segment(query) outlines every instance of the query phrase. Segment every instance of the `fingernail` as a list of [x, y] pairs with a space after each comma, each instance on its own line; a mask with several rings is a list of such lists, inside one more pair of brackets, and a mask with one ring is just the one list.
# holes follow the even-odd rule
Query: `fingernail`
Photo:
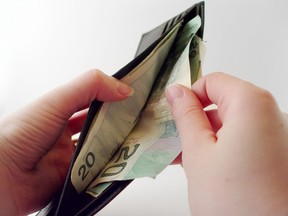
[[172, 105], [175, 99], [183, 97], [184, 93], [182, 89], [179, 85], [170, 85], [172, 86], [168, 86], [166, 90], [166, 95], [168, 102]]
[[117, 88], [118, 93], [124, 96], [132, 96], [134, 92], [133, 88], [132, 88], [129, 86], [125, 84], [121, 83], [120, 83]]

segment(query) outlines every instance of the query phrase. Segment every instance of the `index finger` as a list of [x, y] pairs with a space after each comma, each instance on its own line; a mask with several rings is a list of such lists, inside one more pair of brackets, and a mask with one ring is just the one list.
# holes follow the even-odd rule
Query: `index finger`
[[243, 106], [248, 104], [243, 103], [249, 95], [252, 87], [255, 91], [256, 86], [246, 81], [237, 78], [230, 75], [219, 72], [215, 72], [217, 73], [212, 73], [203, 77], [195, 83], [192, 87], [193, 92], [197, 95], [203, 107], [206, 107], [212, 104], [216, 104], [218, 107], [218, 114], [222, 123], [224, 121], [224, 117], [228, 116], [230, 111], [237, 109], [242, 109], [239, 105]]

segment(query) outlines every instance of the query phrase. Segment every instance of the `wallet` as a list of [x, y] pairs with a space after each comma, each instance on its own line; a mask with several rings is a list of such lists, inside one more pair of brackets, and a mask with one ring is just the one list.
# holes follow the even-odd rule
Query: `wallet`
[[[111, 184], [96, 198], [84, 192], [78, 193], [73, 185], [71, 181], [71, 174], [75, 161], [81, 150], [86, 137], [94, 118], [103, 103], [99, 101], [93, 101], [90, 106], [85, 122], [79, 137], [78, 141], [64, 185], [62, 189], [46, 207], [37, 214], [39, 216], [52, 216], [73, 215], [77, 216], [84, 215], [94, 215], [98, 212], [117, 196], [120, 192], [126, 188], [133, 180], [115, 181]], [[182, 22], [185, 24], [198, 15], [201, 19], [201, 26], [196, 34], [198, 37], [203, 38], [204, 26], [204, 2], [199, 2], [180, 14], [170, 19], [147, 33], [143, 34], [137, 50], [135, 58], [125, 66], [113, 75], [115, 78], [120, 79], [127, 75], [145, 59], [177, 23]]]

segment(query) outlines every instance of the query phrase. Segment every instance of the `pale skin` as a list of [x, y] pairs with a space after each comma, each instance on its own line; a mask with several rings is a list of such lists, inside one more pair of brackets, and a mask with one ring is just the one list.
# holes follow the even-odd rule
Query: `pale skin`
[[[192, 90], [179, 85], [169, 87], [166, 93], [180, 135], [182, 146], [182, 161], [188, 182], [189, 200], [192, 215], [215, 215], [219, 216], [234, 215], [288, 215], [288, 126], [287, 115], [280, 111], [276, 102], [270, 93], [249, 83], [221, 73], [214, 73], [202, 78], [193, 85]], [[217, 109], [206, 111], [202, 109], [211, 104], [217, 104]]]
[[[280, 111], [272, 95], [268, 92], [249, 83], [221, 73], [214, 73], [200, 79], [192, 86], [192, 90], [179, 85], [170, 86], [166, 93], [180, 135], [183, 151], [181, 160], [188, 180], [189, 201], [192, 215], [288, 215], [288, 128], [287, 115]], [[0, 215], [24, 215], [37, 210], [45, 206], [62, 186], [64, 181], [74, 148], [71, 136], [81, 130], [86, 114], [85, 110], [94, 99], [105, 101], [113, 101], [122, 100], [133, 94], [133, 89], [97, 70], [92, 70], [61, 86], [49, 92], [39, 99], [16, 112], [0, 119]], [[210, 111], [202, 110], [210, 104], [217, 104], [217, 109]]]
[[47, 204], [63, 184], [75, 146], [71, 138], [72, 135], [78, 133], [82, 128], [86, 114], [85, 110], [94, 99], [102, 101], [115, 101], [124, 99], [133, 93], [133, 89], [111, 77], [104, 74], [98, 70], [92, 70], [83, 74], [71, 81], [49, 92], [34, 102], [12, 114], [0, 120], [0, 195], [0, 215], [26, 215], [43, 207]]

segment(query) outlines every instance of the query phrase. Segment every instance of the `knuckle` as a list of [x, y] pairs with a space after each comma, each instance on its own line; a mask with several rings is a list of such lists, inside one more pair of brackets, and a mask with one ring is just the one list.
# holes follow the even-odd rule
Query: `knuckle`
[[184, 120], [191, 119], [192, 116], [199, 116], [199, 114], [202, 115], [204, 111], [202, 110], [204, 109], [202, 109], [197, 106], [182, 106], [177, 110], [178, 111], [174, 113], [175, 119], [176, 119], [180, 122]]
[[89, 73], [91, 77], [89, 78], [94, 82], [95, 82], [96, 85], [98, 85], [102, 83], [105, 75], [101, 70], [97, 69], [92, 69], [87, 72]]
[[101, 70], [97, 69], [92, 69], [88, 72], [90, 72], [92, 77], [93, 75], [95, 79], [103, 76], [103, 72]]
[[217, 71], [215, 72], [214, 72], [205, 76], [210, 77], [212, 77], [217, 79], [221, 79], [221, 78], [229, 76], [227, 74], [221, 71]]
[[250, 102], [257, 103], [266, 103], [264, 104], [268, 103], [266, 102], [275, 104], [275, 100], [272, 94], [267, 90], [257, 87], [253, 85], [251, 88], [245, 88], [248, 90], [244, 91], [243, 92], [242, 99], [244, 100], [245, 98], [249, 100]]
[[242, 88], [242, 90], [238, 91], [238, 95], [237, 93], [235, 102], [238, 108], [241, 109], [248, 106], [248, 110], [257, 110], [258, 114], [263, 113], [274, 111], [276, 107], [278, 107], [277, 103], [273, 95], [269, 91], [250, 84], [247, 88]]

